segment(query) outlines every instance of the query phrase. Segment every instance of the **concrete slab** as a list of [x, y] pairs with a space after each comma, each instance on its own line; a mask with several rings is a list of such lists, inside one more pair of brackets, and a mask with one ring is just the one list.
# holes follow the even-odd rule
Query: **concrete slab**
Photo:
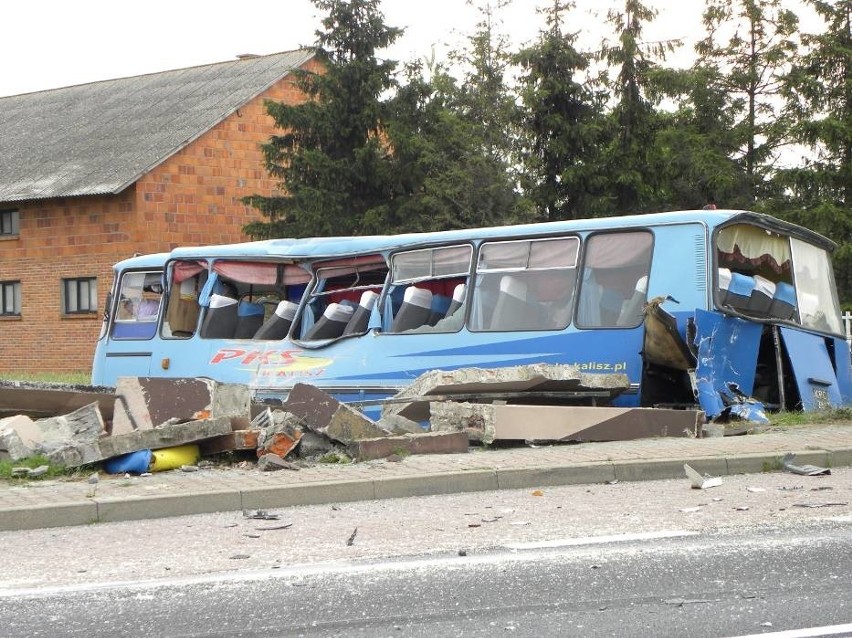
[[331, 395], [316, 387], [308, 384], [296, 383], [290, 393], [282, 408], [299, 418], [303, 426], [339, 442], [346, 444], [352, 441], [367, 438], [377, 438], [389, 434], [359, 412], [335, 399]]
[[141, 430], [124, 434], [104, 437], [94, 442], [84, 442], [57, 450], [49, 455], [50, 461], [72, 468], [144, 449], [161, 449], [193, 443], [206, 439], [224, 435], [232, 432], [230, 417], [166, 425], [147, 430]]
[[233, 418], [238, 426], [243, 428], [250, 419], [251, 408], [250, 393], [247, 385], [221, 383], [210, 379], [198, 378], [119, 377], [116, 387], [115, 410], [111, 433], [115, 435], [150, 429], [167, 422], [180, 422], [225, 417]]
[[[582, 372], [576, 366], [545, 364], [531, 364], [519, 366], [489, 369], [475, 368], [463, 368], [450, 371], [434, 370], [421, 375], [409, 386], [397, 394], [393, 402], [383, 406], [383, 415], [399, 414], [416, 422], [430, 419], [429, 395], [462, 395], [499, 393], [548, 392], [600, 393], [611, 399], [629, 388], [629, 380], [625, 374], [591, 374]], [[412, 398], [412, 403], [401, 402], [406, 398]]]
[[364, 439], [352, 442], [348, 447], [350, 455], [360, 461], [385, 458], [393, 454], [403, 455], [418, 454], [450, 454], [467, 453], [469, 448], [469, 441], [467, 435], [463, 432], [437, 432], [431, 433], [411, 434], [370, 439]]
[[105, 420], [112, 419], [115, 396], [110, 389], [85, 386], [0, 380], [0, 418], [22, 414], [27, 415], [35, 419], [67, 414], [96, 401]]
[[674, 436], [695, 438], [700, 435], [703, 413], [699, 411], [675, 410], [647, 408], [631, 408], [537, 405], [497, 405], [473, 403], [448, 403], [433, 406], [431, 423], [434, 431], [467, 431], [487, 445], [497, 440], [562, 441], [621, 441], [641, 438]]

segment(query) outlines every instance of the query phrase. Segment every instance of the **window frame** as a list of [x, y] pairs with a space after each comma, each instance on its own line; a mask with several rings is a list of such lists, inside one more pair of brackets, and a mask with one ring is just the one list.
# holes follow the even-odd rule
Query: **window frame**
[[[61, 299], [61, 306], [62, 314], [68, 316], [91, 315], [96, 314], [98, 310], [97, 289], [97, 276], [86, 276], [84, 277], [78, 277], [62, 278], [60, 287]], [[70, 292], [73, 292], [76, 299], [76, 309], [69, 309]], [[83, 299], [81, 292], [84, 288], [83, 283], [87, 290], [85, 309], [80, 307]]]
[[[577, 283], [583, 241], [579, 235], [571, 233], [557, 236], [506, 238], [494, 238], [482, 243], [477, 250], [474, 290], [471, 299], [472, 308], [467, 320], [468, 331], [479, 333], [498, 332], [561, 331], [570, 327], [576, 301]], [[501, 320], [495, 324], [495, 316], [502, 298], [507, 299], [514, 295], [502, 290], [503, 282], [517, 279], [533, 285], [532, 291], [542, 285], [551, 288], [556, 284], [556, 295], [552, 291], [545, 300], [537, 299], [535, 291], [527, 301], [520, 302], [541, 313], [539, 317], [526, 314], [519, 315], [517, 307], [513, 313], [515, 317]], [[516, 256], [499, 254], [513, 248], [519, 249]], [[487, 264], [491, 250], [495, 252], [496, 262]], [[565, 245], [561, 251], [553, 251], [560, 243]], [[501, 288], [499, 293], [495, 285], [498, 281]], [[559, 279], [560, 274], [565, 274], [564, 280]]]
[[[21, 317], [22, 295], [22, 286], [20, 280], [5, 280], [0, 282], [0, 317]], [[11, 295], [11, 304], [7, 301]], [[11, 307], [11, 311], [6, 310]], [[11, 293], [7, 292], [11, 289]]]
[[20, 234], [20, 211], [17, 209], [0, 209], [0, 239], [7, 238], [17, 238]]
[[[640, 299], [643, 308], [648, 296], [648, 287], [654, 260], [656, 236], [651, 228], [635, 228], [609, 230], [591, 233], [584, 238], [582, 259], [578, 271], [578, 289], [576, 293], [574, 313], [574, 326], [583, 330], [635, 329], [643, 323], [642, 313], [637, 313], [632, 320], [622, 323], [620, 319], [633, 295]], [[632, 264], [635, 269], [644, 266], [643, 274], [633, 284], [637, 287], [644, 277], [644, 291], [635, 286], [632, 295], [628, 294], [623, 285], [614, 285], [610, 282], [600, 282], [592, 278], [595, 271], [602, 267], [596, 263], [593, 267], [590, 262], [598, 259], [596, 245], [598, 241], [627, 235], [645, 235], [649, 241], [647, 247], [636, 253], [633, 257], [648, 257], [646, 262]], [[620, 308], [613, 307], [611, 303], [618, 303]]]

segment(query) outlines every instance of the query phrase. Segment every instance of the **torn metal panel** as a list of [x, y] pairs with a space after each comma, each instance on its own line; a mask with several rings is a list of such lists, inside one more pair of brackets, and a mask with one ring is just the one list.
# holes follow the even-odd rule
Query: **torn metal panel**
[[643, 356], [646, 362], [679, 370], [687, 370], [694, 369], [696, 364], [695, 356], [681, 335], [675, 317], [664, 310], [659, 303], [650, 302], [645, 308], [643, 352]]
[[843, 405], [852, 405], [852, 357], [850, 357], [849, 345], [843, 338], [835, 337], [833, 340], [833, 344], [835, 356], [835, 363], [836, 375]]
[[842, 405], [843, 403], [836, 374], [825, 341], [824, 337], [799, 331], [788, 327], [780, 327], [780, 332], [790, 360], [803, 409], [807, 411], [824, 410]]
[[715, 419], [727, 412], [750, 418], [762, 414], [763, 406], [758, 402], [747, 399], [753, 390], [762, 330], [762, 325], [714, 312], [696, 309], [696, 344], [698, 352], [695, 380], [699, 403], [709, 419]]

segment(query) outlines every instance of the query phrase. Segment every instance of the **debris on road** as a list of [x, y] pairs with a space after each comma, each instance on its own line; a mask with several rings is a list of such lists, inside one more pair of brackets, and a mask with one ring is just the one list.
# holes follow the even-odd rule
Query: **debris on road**
[[795, 454], [789, 453], [783, 457], [782, 462], [783, 468], [787, 471], [795, 474], [809, 476], [817, 476], [830, 475], [831, 473], [830, 469], [811, 465], [794, 465], [795, 458]]
[[722, 477], [711, 477], [708, 475], [703, 476], [688, 464], [684, 464], [684, 468], [687, 478], [690, 480], [692, 489], [706, 489], [723, 485], [722, 484]]
[[818, 508], [838, 506], [845, 506], [849, 504], [846, 502], [827, 502], [823, 503], [803, 503], [793, 504], [793, 507], [808, 508]]

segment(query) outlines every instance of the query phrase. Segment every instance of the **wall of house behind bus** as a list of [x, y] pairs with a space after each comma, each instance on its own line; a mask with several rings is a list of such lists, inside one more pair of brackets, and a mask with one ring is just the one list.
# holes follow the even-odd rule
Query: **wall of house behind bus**
[[[277, 183], [266, 172], [260, 147], [276, 130], [263, 105], [265, 99], [294, 103], [304, 98], [286, 77], [144, 175], [136, 183], [118, 195], [41, 200], [20, 203], [20, 236], [0, 242], [0, 281], [21, 281], [22, 294], [21, 317], [0, 317], [0, 372], [89, 371], [107, 295], [112, 285], [112, 264], [136, 254], [163, 252], [181, 245], [203, 245], [246, 241], [241, 228], [258, 214], [241, 203], [241, 197], [254, 194], [272, 195]], [[97, 277], [98, 303], [97, 312], [63, 316], [59, 298], [62, 278]]]

